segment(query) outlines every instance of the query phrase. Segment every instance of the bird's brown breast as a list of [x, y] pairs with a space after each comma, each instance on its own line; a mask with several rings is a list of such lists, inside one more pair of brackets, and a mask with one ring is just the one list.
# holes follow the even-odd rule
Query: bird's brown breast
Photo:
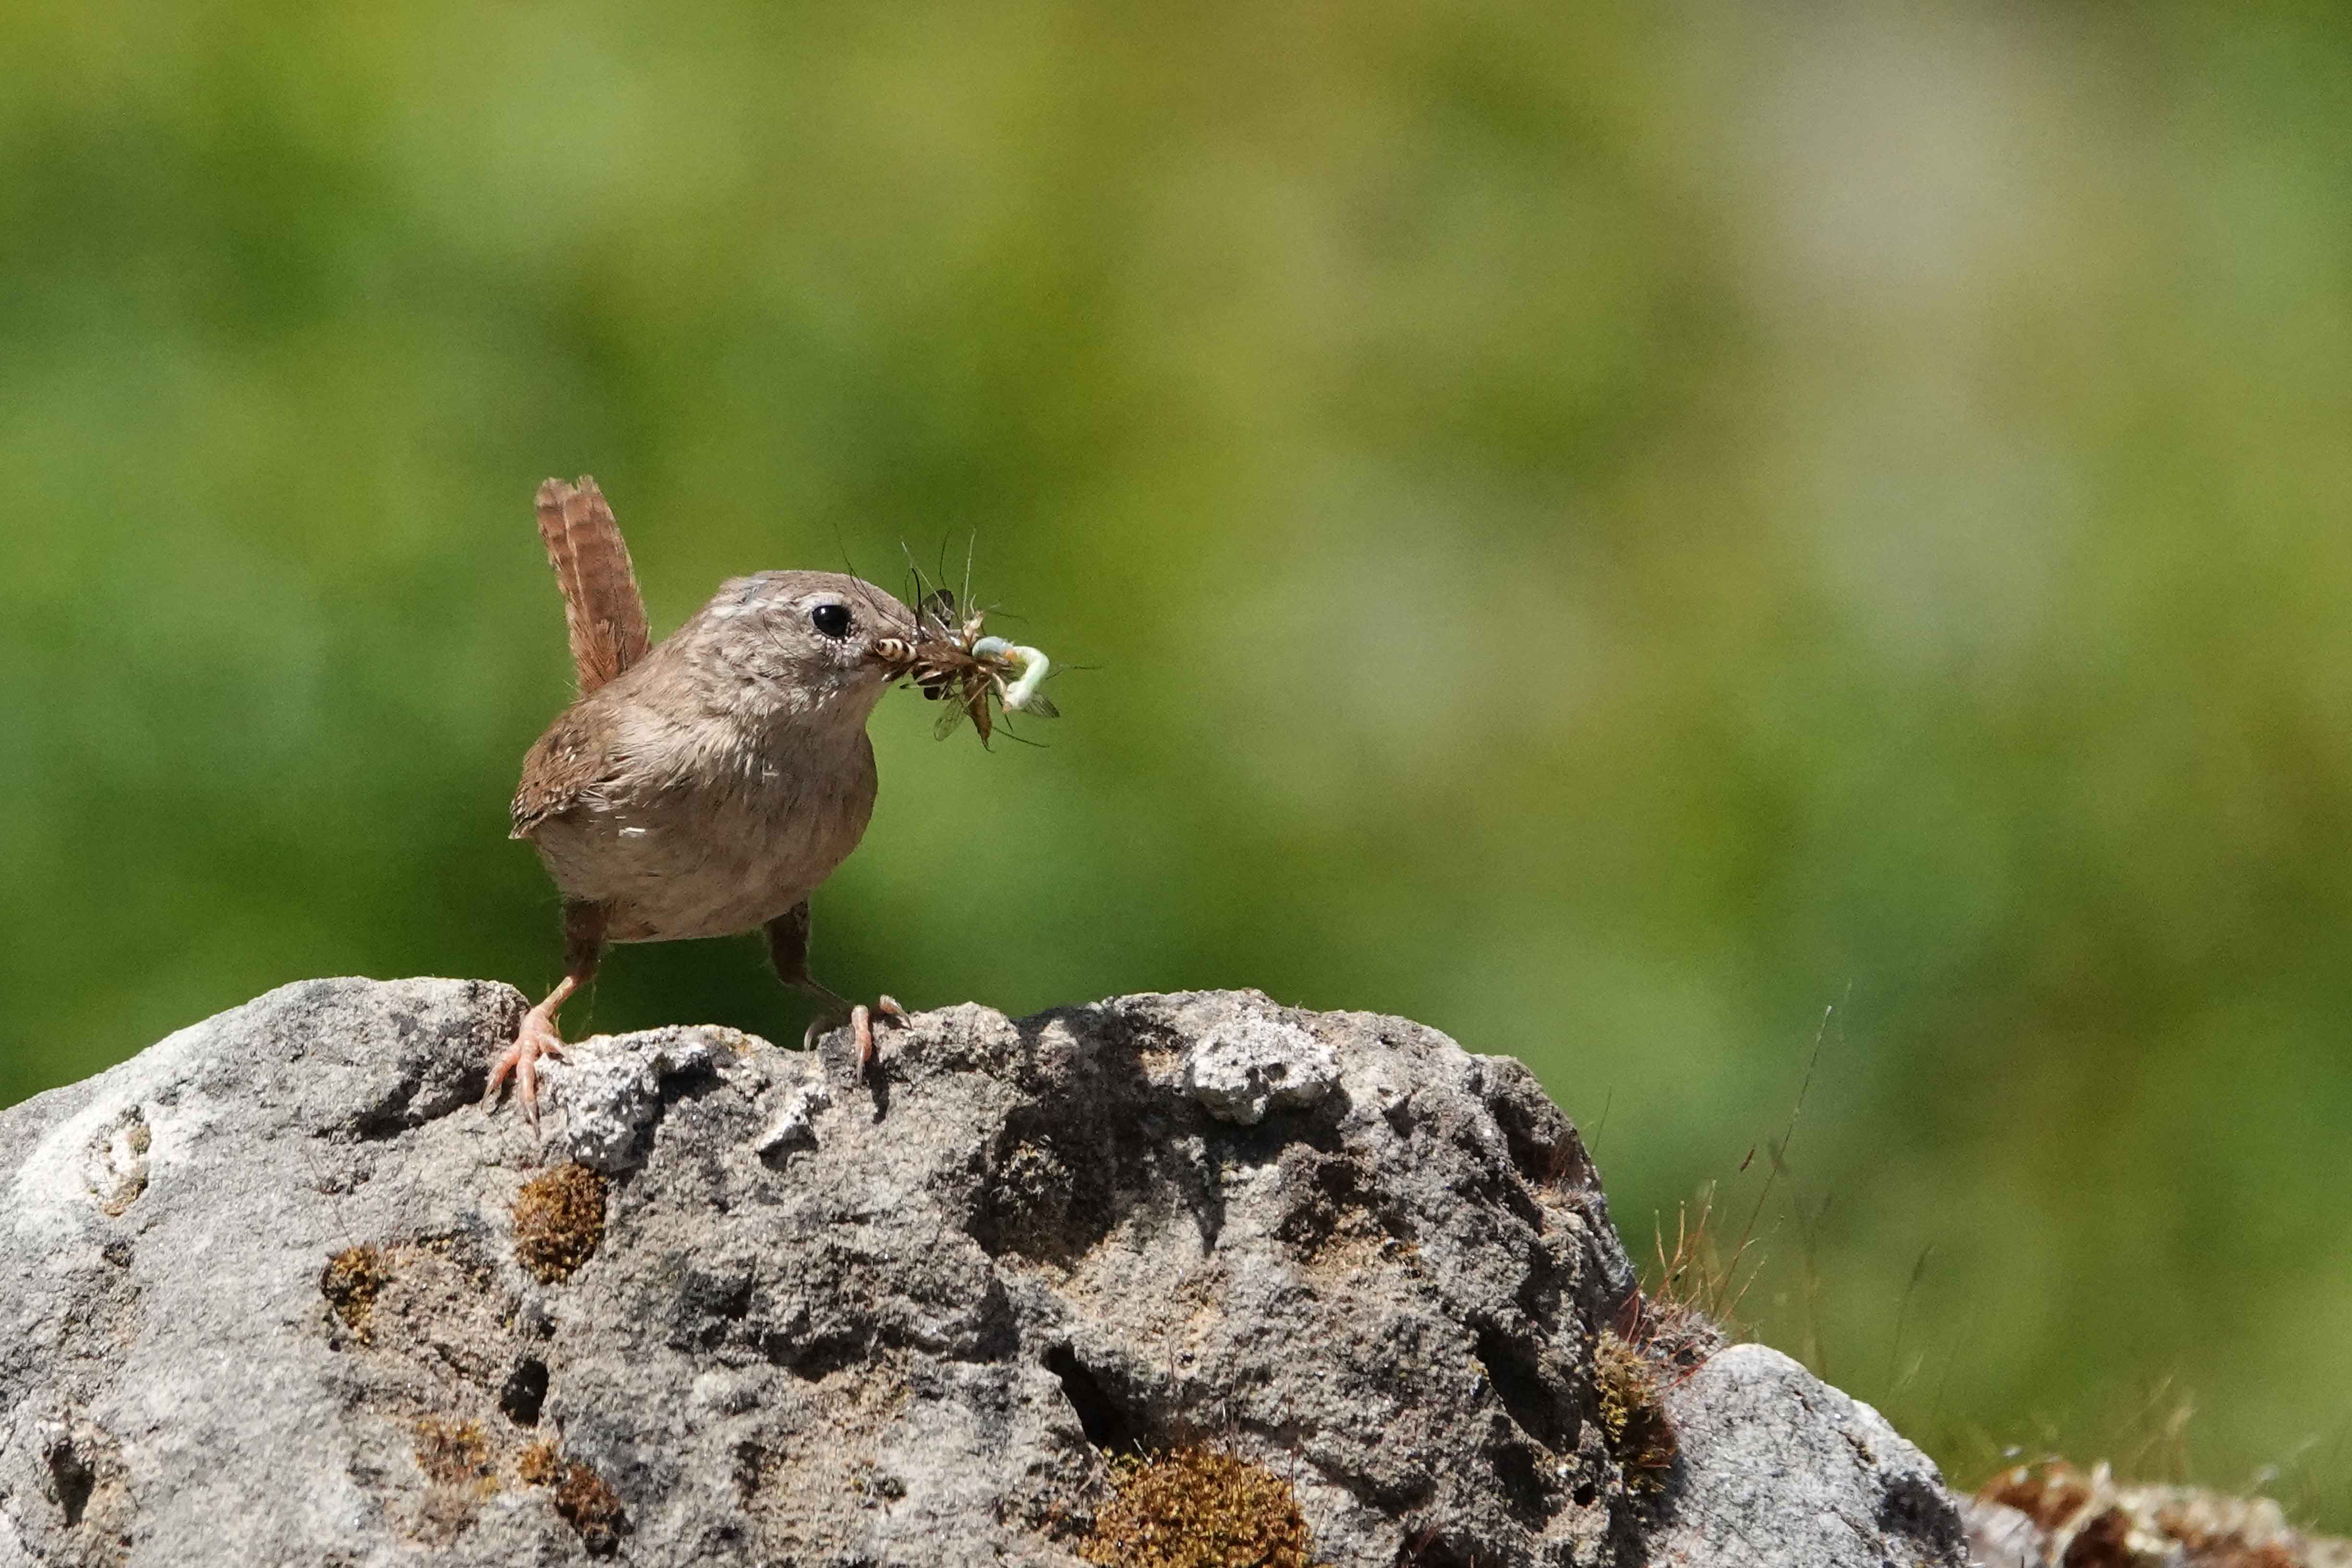
[[565, 897], [605, 905], [609, 940], [634, 942], [716, 936], [752, 930], [788, 910], [815, 889], [856, 846], [870, 817], [877, 783], [870, 743], [861, 727], [841, 734], [802, 732], [669, 737], [677, 755], [663, 761], [639, 753], [618, 774], [584, 788], [565, 810], [546, 816], [528, 831]]

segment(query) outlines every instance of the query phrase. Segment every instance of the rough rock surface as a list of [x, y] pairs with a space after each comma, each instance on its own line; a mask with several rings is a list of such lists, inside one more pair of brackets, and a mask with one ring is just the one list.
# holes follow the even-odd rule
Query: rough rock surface
[[[1717, 1352], [1668, 1391], [1664, 1402], [1679, 1440], [1683, 1470], [1674, 1517], [1654, 1533], [1651, 1544], [1657, 1563], [1966, 1563], [1963, 1523], [1937, 1468], [1870, 1407], [1822, 1384], [1796, 1362], [1760, 1344], [1739, 1344]], [[1773, 1519], [1776, 1531], [1768, 1542], [1753, 1539], [1757, 1521]]]
[[1289, 1481], [1320, 1560], [1336, 1564], [1963, 1563], [1958, 1515], [1928, 1463], [1874, 1415], [1768, 1352], [1744, 1347], [1661, 1380], [1680, 1456], [1621, 1454], [1628, 1387], [1595, 1373], [1606, 1328], [1635, 1322], [1633, 1275], [1578, 1135], [1526, 1069], [1399, 1019], [1286, 1010], [1253, 993], [1129, 997], [1015, 1021], [975, 1005], [927, 1014], [885, 1037], [880, 1071], [853, 1084], [838, 1035], [812, 1056], [715, 1028], [586, 1040], [552, 1069], [544, 1149], [511, 1110], [478, 1110], [488, 1059], [525, 1005], [501, 984], [342, 980], [293, 985], [173, 1037], [108, 1073], [0, 1113], [0, 1563], [320, 1563], [638, 1562], [837, 1564], [1075, 1563], [1120, 1454], [1196, 1443], [1229, 1452]]
[[2308, 1534], [2292, 1527], [2279, 1505], [2269, 1499], [2236, 1497], [2189, 1486], [2119, 1483], [2105, 1463], [2084, 1469], [2056, 1459], [2017, 1468], [1994, 1477], [1964, 1508], [1970, 1543], [1982, 1568], [2352, 1568], [2352, 1542]]

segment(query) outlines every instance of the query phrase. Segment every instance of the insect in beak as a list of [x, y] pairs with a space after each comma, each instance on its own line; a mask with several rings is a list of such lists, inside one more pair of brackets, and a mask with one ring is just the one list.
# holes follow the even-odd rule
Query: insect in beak
[[1027, 646], [1012, 644], [1001, 637], [991, 636], [976, 639], [970, 651], [982, 660], [1002, 660], [1020, 665], [1021, 672], [1016, 679], [1005, 685], [1001, 675], [997, 677], [1002, 706], [1010, 712], [1030, 710], [1036, 699], [1037, 688], [1050, 670], [1050, 660], [1042, 651]]
[[942, 616], [928, 616], [917, 639], [897, 637], [877, 639], [868, 655], [894, 678], [909, 679], [930, 700], [952, 700], [936, 729], [942, 739], [968, 717], [985, 744], [993, 731], [992, 706], [1041, 717], [1056, 717], [1056, 710], [1037, 688], [1050, 671], [1050, 660], [1041, 650], [981, 634], [983, 617], [973, 616], [958, 626]]

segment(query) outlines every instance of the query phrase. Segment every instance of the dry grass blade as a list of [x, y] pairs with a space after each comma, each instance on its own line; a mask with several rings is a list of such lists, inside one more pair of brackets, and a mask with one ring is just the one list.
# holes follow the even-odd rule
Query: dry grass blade
[[[1674, 1239], [1669, 1247], [1662, 1221], [1655, 1228], [1651, 1276], [1622, 1313], [1619, 1332], [1660, 1362], [1693, 1367], [1738, 1331], [1739, 1307], [1760, 1270], [1759, 1259], [1750, 1255], [1759, 1241], [1759, 1228], [1776, 1187], [1790, 1172], [1786, 1154], [1794, 1139], [1832, 1024], [1842, 1026], [1843, 1000], [1824, 1009], [1789, 1120], [1779, 1139], [1766, 1139], [1759, 1148], [1769, 1160], [1755, 1202], [1736, 1238], [1726, 1244], [1718, 1230], [1717, 1190], [1712, 1182], [1700, 1191], [1695, 1204], [1678, 1204]], [[1820, 1373], [1818, 1338], [1813, 1335], [1808, 1364]], [[1747, 1173], [1760, 1150], [1752, 1147], [1738, 1169]], [[1808, 1299], [1817, 1275], [1808, 1262]], [[1811, 1226], [1805, 1238], [1810, 1260]], [[1924, 1254], [1912, 1281], [1926, 1264]]]
[[1752, 1241], [1743, 1240], [1727, 1259], [1715, 1229], [1715, 1193], [1712, 1184], [1700, 1193], [1695, 1215], [1689, 1204], [1678, 1205], [1675, 1238], [1669, 1247], [1662, 1223], [1655, 1231], [1650, 1278], [1633, 1298], [1620, 1331], [1625, 1340], [1663, 1363], [1686, 1368], [1695, 1366], [1722, 1346], [1754, 1273], [1751, 1268], [1742, 1279], [1742, 1265]]

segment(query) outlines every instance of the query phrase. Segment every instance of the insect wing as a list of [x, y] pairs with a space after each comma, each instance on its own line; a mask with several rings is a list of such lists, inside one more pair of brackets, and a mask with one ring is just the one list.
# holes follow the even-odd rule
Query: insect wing
[[985, 748], [990, 740], [993, 722], [990, 701], [994, 689], [992, 683], [985, 681], [967, 683], [964, 704]]

